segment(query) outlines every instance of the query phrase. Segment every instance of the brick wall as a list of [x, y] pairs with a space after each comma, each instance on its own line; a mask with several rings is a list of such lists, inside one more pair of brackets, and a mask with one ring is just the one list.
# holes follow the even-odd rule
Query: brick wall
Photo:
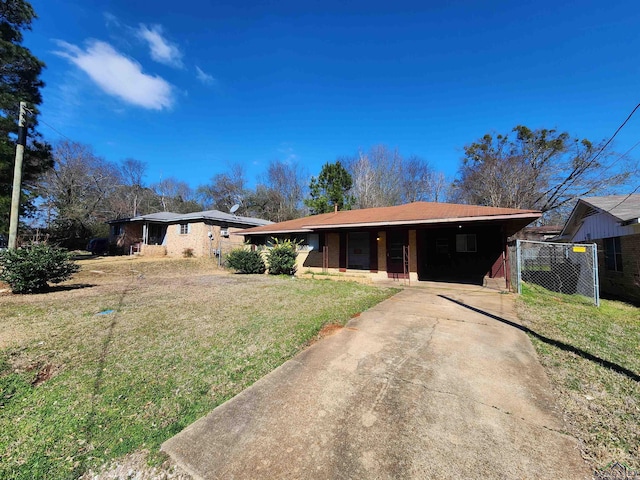
[[600, 287], [600, 292], [610, 294], [634, 301], [640, 301], [640, 234], [634, 234], [620, 237], [623, 266], [622, 272], [611, 271], [606, 269], [605, 260], [604, 243], [602, 239], [598, 239], [596, 243], [598, 247], [598, 263]]
[[321, 271], [323, 266], [323, 254], [322, 250], [313, 250], [311, 251], [299, 251], [297, 259], [298, 267], [298, 271], [302, 272], [306, 269], [313, 269], [313, 271]]
[[[229, 236], [224, 238], [221, 234], [221, 227], [217, 225], [211, 225], [204, 222], [194, 222], [189, 224], [190, 228], [189, 233], [185, 234], [181, 234], [177, 224], [168, 225], [166, 239], [167, 255], [174, 257], [179, 257], [183, 256], [185, 249], [191, 249], [195, 257], [206, 257], [210, 256], [212, 250], [221, 250], [223, 256], [230, 252], [230, 251], [243, 245], [245, 238], [241, 235], [234, 235], [233, 232], [242, 232], [241, 228], [232, 227], [228, 228]], [[208, 235], [210, 231], [212, 235], [212, 240]]]
[[203, 222], [189, 224], [189, 232], [185, 234], [180, 234], [180, 224], [172, 224], [167, 226], [167, 231], [165, 239], [165, 244], [167, 248], [167, 255], [174, 257], [182, 257], [186, 249], [191, 249], [194, 256], [201, 257], [209, 253], [209, 239], [207, 235], [210, 228]]
[[159, 245], [141, 245], [140, 253], [142, 256], [155, 257], [161, 257], [167, 255], [167, 250], [165, 246]]
[[111, 244], [114, 244], [123, 249], [124, 254], [128, 254], [131, 245], [142, 241], [142, 224], [124, 224], [124, 232], [120, 235], [113, 235], [111, 227], [110, 232], [109, 240]]

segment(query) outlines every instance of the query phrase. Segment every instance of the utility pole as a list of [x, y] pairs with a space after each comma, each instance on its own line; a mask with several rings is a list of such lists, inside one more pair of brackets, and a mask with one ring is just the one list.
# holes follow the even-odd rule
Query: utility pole
[[16, 249], [17, 245], [17, 235], [19, 219], [19, 211], [21, 191], [22, 169], [24, 150], [26, 143], [26, 130], [25, 126], [26, 120], [26, 102], [20, 102], [20, 106], [18, 130], [18, 139], [16, 149], [14, 173], [12, 192], [12, 196], [10, 218], [10, 223], [8, 249]]

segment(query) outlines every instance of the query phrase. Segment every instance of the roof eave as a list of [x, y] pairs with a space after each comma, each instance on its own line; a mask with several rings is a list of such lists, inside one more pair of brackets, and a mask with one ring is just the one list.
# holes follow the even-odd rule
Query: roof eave
[[263, 230], [255, 232], [241, 232], [245, 235], [263, 235], [293, 233], [311, 233], [318, 230], [357, 228], [398, 226], [411, 225], [423, 225], [448, 223], [465, 223], [481, 221], [486, 221], [524, 219], [534, 220], [541, 217], [541, 213], [532, 213], [498, 215], [463, 217], [458, 217], [430, 219], [387, 221], [367, 222], [318, 225], [309, 224], [301, 228], [289, 229], [267, 230]]
[[629, 220], [621, 222], [621, 226], [628, 226], [636, 224], [640, 224], [640, 218], [634, 218]]
[[272, 234], [295, 233], [312, 233], [314, 230], [306, 229], [288, 229], [286, 230], [271, 230], [267, 231], [247, 232], [246, 231], [240, 232], [234, 232], [234, 234], [243, 235], [268, 235]]
[[485, 216], [459, 217], [428, 219], [389, 221], [367, 222], [344, 224], [314, 225], [308, 225], [308, 228], [312, 230], [365, 227], [390, 226], [416, 225], [420, 225], [448, 223], [466, 223], [480, 221], [523, 219], [531, 219], [531, 221], [541, 217], [541, 213], [525, 213], [521, 214], [493, 215]]

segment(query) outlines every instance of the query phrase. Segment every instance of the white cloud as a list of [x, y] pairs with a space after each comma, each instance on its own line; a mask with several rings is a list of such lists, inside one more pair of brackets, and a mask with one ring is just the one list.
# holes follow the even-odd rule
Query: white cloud
[[205, 72], [197, 66], [195, 66], [196, 72], [196, 78], [202, 83], [206, 85], [212, 85], [216, 83], [216, 82], [215, 78], [211, 75]]
[[137, 35], [149, 44], [151, 58], [156, 62], [177, 68], [183, 68], [182, 57], [182, 53], [177, 46], [163, 37], [161, 25], [154, 25], [149, 28], [145, 24], [140, 24]]
[[121, 25], [117, 17], [114, 15], [108, 12], [103, 12], [103, 16], [105, 20], [105, 25], [106, 23], [107, 27], [111, 26], [120, 27]]
[[63, 50], [54, 53], [69, 60], [88, 75], [102, 90], [131, 104], [154, 110], [160, 110], [171, 107], [173, 103], [173, 90], [171, 85], [159, 76], [153, 76], [143, 73], [140, 64], [118, 52], [108, 43], [95, 40], [89, 40], [85, 51], [75, 45], [62, 41], [56, 42]]
[[283, 162], [288, 165], [296, 162], [299, 158], [292, 147], [288, 143], [284, 142], [286, 143], [281, 143], [278, 149], [279, 154], [284, 157]]

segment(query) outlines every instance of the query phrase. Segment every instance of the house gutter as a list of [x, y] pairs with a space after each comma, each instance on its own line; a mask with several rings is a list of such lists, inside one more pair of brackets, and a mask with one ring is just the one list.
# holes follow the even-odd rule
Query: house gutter
[[505, 215], [487, 216], [465, 217], [413, 220], [384, 221], [357, 223], [353, 223], [318, 225], [310, 225], [306, 227], [312, 230], [345, 228], [366, 227], [374, 227], [378, 226], [382, 227], [391, 226], [418, 225], [429, 224], [452, 223], [465, 223], [477, 221], [505, 220], [516, 219], [526, 219], [530, 218], [532, 221], [540, 217], [542, 214], [531, 214], [519, 214]]
[[250, 232], [242, 231], [236, 232], [232, 232], [232, 234], [239, 235], [266, 235], [271, 234], [294, 233], [313, 233], [313, 230], [309, 229], [296, 229], [294, 230], [276, 230], [266, 231]]

